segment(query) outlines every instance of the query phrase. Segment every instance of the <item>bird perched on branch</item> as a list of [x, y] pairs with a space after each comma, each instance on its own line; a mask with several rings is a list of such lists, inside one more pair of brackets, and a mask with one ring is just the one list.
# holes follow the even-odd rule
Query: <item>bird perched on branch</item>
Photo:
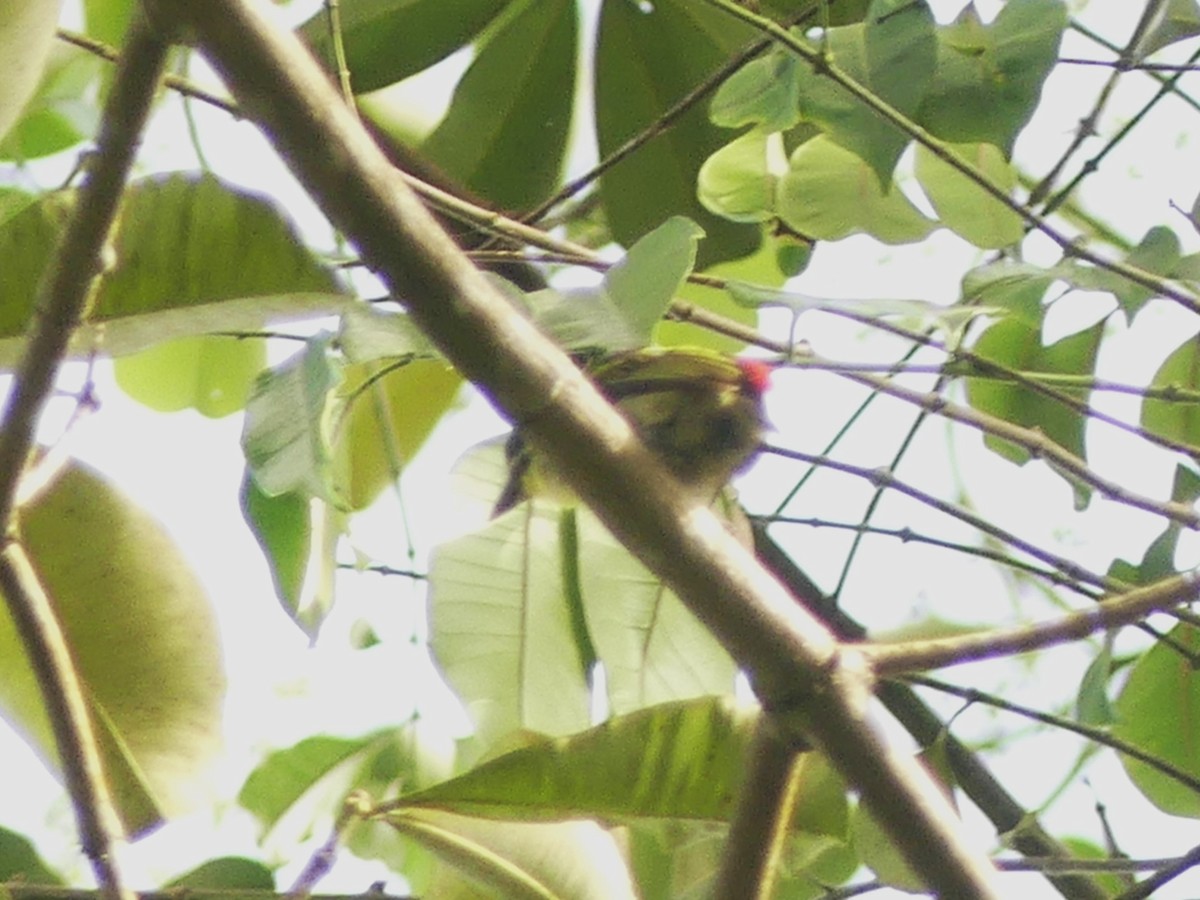
[[[641, 438], [685, 486], [692, 488], [707, 502], [715, 498], [737, 472], [749, 464], [759, 446], [764, 428], [763, 395], [769, 383], [770, 366], [762, 361], [736, 358], [704, 348], [648, 348], [605, 356], [585, 368], [598, 387], [633, 424]], [[503, 513], [557, 481], [539, 461], [517, 429], [506, 446], [510, 474], [493, 514]]]

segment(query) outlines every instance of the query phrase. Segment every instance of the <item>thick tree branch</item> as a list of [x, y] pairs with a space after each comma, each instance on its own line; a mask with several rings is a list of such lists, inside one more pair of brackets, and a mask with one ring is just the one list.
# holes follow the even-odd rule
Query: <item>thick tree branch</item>
[[914, 869], [941, 895], [958, 898], [993, 897], [993, 867], [961, 842], [959, 825], [939, 791], [908, 754], [888, 746], [866, 717], [872, 681], [856, 652], [842, 648], [826, 628], [797, 604], [706, 508], [689, 499], [656, 458], [562, 352], [513, 309], [448, 238], [371, 141], [292, 34], [273, 29], [255, 6], [236, 0], [146, 0], [155, 13], [184, 26], [224, 78], [245, 112], [258, 122], [333, 222], [356, 243], [364, 259], [407, 304], [411, 315], [461, 371], [515, 419], [618, 538], [671, 587], [749, 672], [765, 705], [823, 749], [876, 815]]
[[134, 25], [104, 111], [97, 151], [88, 161], [86, 178], [78, 193], [74, 213], [39, 290], [30, 331], [0, 425], [0, 531], [5, 537], [0, 557], [0, 586], [40, 687], [77, 820], [82, 846], [92, 863], [98, 882], [110, 897], [130, 896], [122, 887], [112, 855], [112, 845], [122, 831], [108, 790], [84, 698], [61, 626], [33, 568], [19, 542], [19, 521], [15, 518], [17, 491], [34, 443], [36, 427], [72, 334], [81, 321], [103, 268], [102, 258], [141, 134], [165, 62], [167, 46], [139, 19]]

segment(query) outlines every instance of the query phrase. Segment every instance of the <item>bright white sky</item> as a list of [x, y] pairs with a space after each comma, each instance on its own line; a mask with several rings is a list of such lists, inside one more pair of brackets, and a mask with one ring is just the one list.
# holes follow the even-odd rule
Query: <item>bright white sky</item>
[[[155, 415], [126, 398], [113, 383], [110, 366], [101, 362], [95, 374], [102, 407], [70, 436], [79, 456], [101, 470], [165, 524], [208, 585], [222, 626], [229, 672], [228, 754], [213, 777], [219, 809], [173, 825], [129, 850], [124, 861], [136, 885], [147, 887], [222, 852], [257, 856], [251, 824], [231, 800], [265, 747], [284, 747], [316, 731], [351, 735], [404, 719], [411, 709], [403, 685], [432, 683], [432, 670], [406, 638], [421, 629], [423, 592], [398, 580], [356, 576], [346, 583], [354, 602], [342, 604], [314, 649], [277, 607], [264, 563], [238, 511], [240, 416], [214, 422], [190, 413]], [[1053, 475], [1020, 471], [979, 450], [977, 439], [955, 441], [955, 458], [946, 459], [944, 429], [934, 426], [899, 474], [936, 491], [961, 475], [970, 483], [972, 503], [1025, 535], [1081, 555], [1088, 565], [1100, 565], [1137, 535], [1146, 542], [1162, 528], [1158, 522], [1095, 500], [1088, 514], [1074, 514], [1066, 486]], [[1088, 208], [1136, 241], [1151, 224], [1171, 223], [1189, 250], [1200, 249], [1200, 240], [1166, 208], [1170, 199], [1187, 209], [1197, 192], [1194, 158], [1199, 118], [1167, 102], [1136, 130], [1080, 194]], [[885, 573], [879, 584], [852, 584], [863, 617], [900, 627], [933, 614], [961, 622], [981, 619], [1013, 602], [988, 569], [930, 553], [920, 546], [877, 541], [861, 573]], [[917, 248], [886, 248], [862, 238], [822, 246], [797, 288], [805, 293], [835, 297], [913, 297], [948, 302], [957, 297], [960, 273], [985, 257], [956, 238], [941, 233]], [[1194, 822], [1161, 818], [1133, 825], [1124, 811], [1144, 808], [1109, 755], [1088, 770], [1090, 786], [1079, 786], [1046, 817], [1051, 829], [1099, 837], [1093, 802], [1105, 801], [1125, 851], [1137, 857], [1184, 852], [1200, 839]], [[68, 806], [59, 788], [21, 742], [0, 728], [0, 752], [8, 773], [0, 824], [36, 836], [44, 856], [76, 878], [88, 877], [75, 852]], [[405, 476], [402, 491], [423, 553], [454, 525], [430, 500], [449, 491], [445, 462], [505, 426], [477, 397], [469, 410], [440, 431]], [[206, 154], [218, 174], [288, 199], [301, 221], [313, 223], [313, 210], [250, 127], [197, 108]], [[770, 402], [780, 444], [818, 450], [856, 397], [835, 377], [783, 373]], [[1093, 96], [1106, 70], [1073, 68], [1054, 75], [1034, 126], [1018, 145], [1017, 162], [1028, 171], [1043, 172], [1073, 133], [1082, 96]], [[1156, 304], [1106, 351], [1099, 374], [1134, 382], [1146, 379], [1163, 352], [1198, 327], [1169, 304]], [[1009, 699], [1045, 706], [1049, 686], [1063, 699], [1071, 695], [1089, 655], [1076, 647], [1052, 653], [1035, 672], [987, 667], [949, 673], [952, 679], [1004, 685]], [[1070, 768], [1076, 745], [1066, 741], [1006, 754], [997, 773], [1031, 805], [1042, 801]], [[1128, 486], [1159, 497], [1169, 493], [1170, 468], [1158, 457], [1133, 465], [1139, 449], [1097, 439], [1091, 455], [1098, 470], [1118, 473]], [[809, 314], [800, 331], [822, 354], [839, 359], [890, 359], [889, 350], [851, 324]], [[141, 156], [147, 169], [196, 166], [177, 105], [159, 115]], [[375, 557], [399, 563], [405, 556], [393, 498], [360, 520], [355, 537]], [[880, 438], [908, 425], [913, 410], [898, 407], [840, 450], [839, 456], [874, 466], [886, 463], [894, 444]], [[1095, 28], [1117, 42], [1127, 35], [1142, 4], [1097, 0], [1071, 6]], [[860, 486], [828, 478], [812, 497], [810, 514], [845, 520], [859, 514]], [[750, 508], [770, 508], [786, 471], [767, 459], [743, 479], [742, 492]], [[1105, 117], [1101, 132], [1108, 134], [1151, 93], [1150, 80], [1133, 74]], [[388, 874], [378, 867], [342, 865], [321, 889], [357, 891]], [[344, 637], [365, 608], [387, 642], [370, 652], [349, 652]], [[846, 538], [806, 533], [807, 548], [831, 562], [817, 579], [831, 585]], [[897, 504], [878, 521], [921, 528], [933, 515]], [[1095, 298], [1080, 297], [1062, 323], [1067, 331], [1095, 321]], [[425, 701], [448, 737], [463, 723], [437, 697]], [[1063, 55], [1104, 58], [1090, 43], [1068, 32]], [[1199, 877], [1178, 880], [1162, 898], [1200, 896]], [[959, 724], [981, 735], [993, 733], [990, 716], [972, 711]], [[1038, 878], [1021, 879], [1024, 900], [1052, 896]], [[38, 172], [43, 184], [52, 184], [74, 160], [58, 160]], [[571, 167], [581, 171], [593, 156], [586, 130]], [[1105, 398], [1106, 405], [1134, 420], [1137, 404]], [[279, 841], [278, 860], [303, 860], [289, 841]], [[47, 436], [57, 436], [65, 406], [47, 416]], [[961, 2], [933, 3], [943, 21], [956, 13]], [[786, 319], [766, 316], [764, 329], [786, 334]], [[82, 371], [73, 365], [64, 378], [77, 385]], [[1045, 247], [1031, 255], [1037, 262], [1055, 258]], [[279, 882], [285, 886], [299, 863], [289, 863]], [[979, 827], [983, 847], [991, 831]], [[1030, 611], [1013, 607], [1014, 620]], [[443, 70], [461, 70], [461, 59]]]

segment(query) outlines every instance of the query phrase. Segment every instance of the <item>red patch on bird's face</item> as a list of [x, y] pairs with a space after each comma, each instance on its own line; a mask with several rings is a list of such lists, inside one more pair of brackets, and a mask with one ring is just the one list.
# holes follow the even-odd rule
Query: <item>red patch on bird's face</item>
[[748, 387], [758, 395], [763, 395], [769, 387], [773, 368], [768, 363], [755, 359], [738, 359], [736, 362]]

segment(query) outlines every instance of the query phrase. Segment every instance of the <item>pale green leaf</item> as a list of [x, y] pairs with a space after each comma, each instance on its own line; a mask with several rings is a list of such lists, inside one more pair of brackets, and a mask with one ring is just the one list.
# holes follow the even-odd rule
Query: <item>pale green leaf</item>
[[[1147, 397], [1142, 403], [1141, 424], [1146, 430], [1172, 440], [1200, 447], [1200, 404], [1193, 400], [1161, 397]], [[1160, 389], [1200, 390], [1200, 350], [1195, 336], [1190, 336], [1165, 358], [1150, 381], [1153, 386]]]
[[152, 409], [161, 412], [172, 412], [190, 408], [209, 418], [220, 418], [242, 409], [256, 377], [266, 364], [266, 346], [262, 340], [242, 340], [231, 337], [202, 336], [165, 341], [132, 355], [119, 358], [114, 362], [115, 379], [125, 393]]
[[[89, 705], [111, 789], [126, 829], [135, 834], [158, 825], [162, 817], [188, 809], [203, 796], [205, 770], [220, 746], [224, 677], [215, 621], [202, 585], [162, 527], [89, 469], [72, 464], [32, 503], [21, 509], [21, 540], [60, 618]], [[7, 612], [0, 608], [0, 711], [56, 769], [58, 755], [39, 689]]]
[[779, 182], [776, 203], [777, 214], [792, 229], [812, 239], [838, 240], [855, 233], [867, 233], [886, 243], [897, 244], [915, 242], [927, 236], [935, 225], [925, 218], [897, 188], [885, 194], [874, 171], [855, 154], [838, 146], [823, 135], [803, 143], [791, 156], [788, 171]]
[[747, 222], [765, 221], [774, 215], [777, 180], [788, 169], [781, 136], [756, 129], [734, 140], [708, 158], [701, 168], [698, 177], [698, 197], [707, 209], [728, 219]]
[[[1020, 215], [984, 190], [974, 181], [935, 155], [922, 145], [918, 145], [916, 152], [915, 174], [943, 225], [978, 247], [988, 249], [1005, 247], [1019, 242], [1024, 236], [1024, 221]], [[1015, 173], [998, 148], [988, 144], [948, 145], [947, 150], [969, 165], [989, 182], [1011, 195], [1016, 183]]]
[[[1200, 779], [1200, 758], [1195, 751], [1200, 739], [1200, 675], [1182, 650], [1190, 654], [1200, 653], [1200, 629], [1180, 623], [1168, 635], [1170, 641], [1157, 641], [1134, 665], [1125, 684], [1115, 702], [1116, 721], [1113, 727], [1114, 734], [1195, 777]], [[1136, 787], [1158, 808], [1172, 815], [1200, 818], [1200, 797], [1191, 789], [1182, 789], [1176, 780], [1140, 761], [1122, 757], [1125, 770]]]
[[247, 404], [241, 445], [257, 486], [269, 496], [295, 492], [335, 501], [330, 482], [330, 454], [326, 415], [330, 394], [341, 378], [328, 353], [329, 337], [308, 341], [305, 349], [280, 366], [262, 373], [257, 380]]

